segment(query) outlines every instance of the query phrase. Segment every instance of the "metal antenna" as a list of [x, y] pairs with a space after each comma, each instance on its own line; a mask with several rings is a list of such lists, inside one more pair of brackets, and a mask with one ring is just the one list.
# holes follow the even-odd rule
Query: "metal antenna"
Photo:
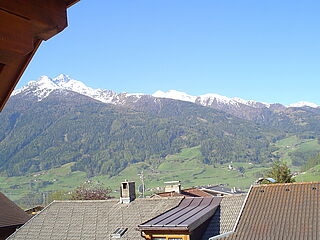
[[139, 176], [142, 183], [142, 196], [144, 199], [145, 195], [145, 189], [144, 180], [144, 176], [143, 169], [140, 174], [137, 175]]

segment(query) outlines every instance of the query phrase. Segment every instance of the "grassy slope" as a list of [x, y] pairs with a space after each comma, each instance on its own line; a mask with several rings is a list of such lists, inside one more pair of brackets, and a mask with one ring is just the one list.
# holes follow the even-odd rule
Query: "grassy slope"
[[[110, 178], [105, 176], [97, 176], [92, 179], [97, 180], [106, 186], [110, 186], [114, 191], [113, 195], [118, 196], [116, 192], [119, 187], [120, 182], [126, 179], [136, 181], [137, 185], [141, 184], [138, 174], [144, 171], [146, 188], [149, 190], [148, 194], [156, 190], [155, 187], [163, 187], [163, 182], [173, 180], [181, 180], [184, 188], [196, 186], [211, 184], [227, 183], [231, 187], [235, 187], [243, 189], [248, 189], [249, 187], [257, 177], [257, 174], [262, 173], [266, 168], [246, 163], [240, 164], [232, 164], [236, 167], [242, 166], [247, 171], [243, 174], [236, 170], [228, 171], [228, 164], [215, 167], [206, 165], [201, 162], [202, 157], [198, 147], [193, 148], [184, 149], [178, 154], [169, 156], [155, 169], [151, 166], [145, 163], [139, 163], [130, 165], [118, 175]], [[87, 180], [86, 176], [84, 172], [71, 172], [70, 168], [73, 163], [63, 165], [61, 168], [52, 169], [48, 171], [22, 177], [0, 178], [0, 190], [9, 196], [11, 199], [16, 200], [20, 198], [31, 191], [46, 192], [61, 190], [70, 190]], [[51, 184], [44, 186], [44, 182], [50, 182]]]
[[[184, 188], [212, 184], [227, 184], [231, 187], [236, 187], [245, 190], [271, 166], [269, 165], [256, 165], [248, 163], [232, 163], [222, 165], [210, 166], [202, 163], [202, 158], [199, 147], [185, 148], [178, 154], [166, 156], [166, 160], [156, 167], [143, 163], [131, 164], [118, 175], [113, 177], [99, 176], [93, 178], [92, 180], [96, 180], [102, 183], [106, 186], [110, 186], [113, 191], [112, 195], [117, 197], [120, 182], [126, 179], [136, 181], [137, 186], [142, 184], [138, 175], [143, 169], [145, 178], [145, 184], [149, 194], [155, 191], [157, 187], [163, 187], [165, 181], [178, 180], [182, 182]], [[62, 190], [72, 190], [88, 179], [85, 173], [80, 171], [72, 172], [70, 168], [75, 163], [68, 163], [59, 168], [53, 169], [35, 174], [19, 177], [9, 177], [11, 178], [0, 177], [0, 190], [13, 200], [17, 200], [27, 193], [34, 192], [48, 192]], [[316, 149], [320, 150], [320, 146], [316, 140], [302, 140], [294, 136], [276, 142], [274, 145], [280, 149], [275, 152], [277, 154], [291, 166], [291, 160], [288, 153], [295, 151], [308, 151]], [[320, 181], [320, 166], [317, 166], [301, 174], [296, 177], [296, 181]], [[229, 164], [236, 168], [243, 167], [245, 170], [243, 174], [236, 170], [228, 170]], [[293, 170], [299, 170], [294, 168]]]
[[320, 165], [318, 165], [308, 170], [307, 171], [300, 174], [296, 177], [296, 181], [300, 182], [309, 181], [320, 181]]
[[[287, 138], [286, 138], [279, 141], [274, 144], [275, 147], [279, 148], [278, 150], [273, 153], [281, 157], [280, 158], [280, 159], [285, 161], [290, 166], [292, 166], [292, 160], [289, 155], [289, 153], [295, 152], [299, 152], [318, 151], [320, 152], [320, 145], [319, 145], [317, 140], [315, 139], [300, 139], [296, 136], [292, 136]], [[294, 169], [297, 170], [299, 169]]]
[[[292, 166], [292, 161], [289, 155], [290, 152], [298, 152], [319, 151], [320, 153], [320, 146], [317, 140], [315, 139], [300, 139], [296, 136], [292, 136], [287, 138], [286, 138], [275, 143], [276, 144], [274, 145], [280, 149], [273, 153], [277, 154], [281, 158], [279, 159], [286, 161], [293, 171], [298, 171], [301, 170], [297, 167]], [[300, 174], [295, 178], [297, 182], [310, 181], [320, 181], [320, 165], [317, 166], [313, 168], [312, 168], [307, 171]]]

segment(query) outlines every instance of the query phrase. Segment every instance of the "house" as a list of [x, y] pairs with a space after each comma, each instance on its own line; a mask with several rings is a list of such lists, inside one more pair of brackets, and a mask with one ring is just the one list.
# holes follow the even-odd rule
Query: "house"
[[210, 197], [204, 198], [199, 197], [195, 198], [184, 198], [178, 206], [146, 222], [139, 225], [142, 235], [146, 239], [162, 239], [189, 240], [201, 240], [201, 237], [204, 230], [206, 228], [207, 222], [213, 215], [219, 206], [222, 199], [221, 197]]
[[40, 206], [36, 206], [25, 210], [26, 213], [31, 215], [35, 215], [44, 209], [44, 207], [39, 205]]
[[238, 218], [239, 218], [242, 209], [244, 205], [245, 201], [247, 197], [247, 194], [235, 194], [223, 196], [222, 200], [218, 208], [213, 216], [209, 221], [207, 226], [202, 235], [202, 240], [207, 240], [211, 237], [227, 233], [233, 230]]
[[170, 239], [181, 240], [207, 240], [211, 237], [232, 231], [236, 223], [246, 198], [246, 194], [235, 195], [220, 197], [210, 197], [184, 198], [180, 205], [175, 208], [152, 219], [144, 223], [139, 225], [139, 229], [142, 231], [142, 235], [147, 239], [172, 240]]
[[124, 182], [121, 186], [121, 200], [79, 201], [56, 201], [52, 203], [11, 235], [8, 239], [107, 239], [111, 240], [117, 238], [128, 240], [135, 239], [172, 240], [210, 240], [221, 239], [225, 240], [252, 239], [258, 240], [267, 239], [320, 239], [319, 203], [320, 195], [320, 182], [277, 184], [255, 185], [251, 187], [248, 194], [236, 194], [225, 196], [197, 197], [166, 197], [135, 199], [134, 186], [133, 182]]
[[43, 210], [8, 238], [9, 239], [52, 240], [57, 239], [114, 239], [119, 238], [125, 240], [133, 240], [142, 239], [140, 230], [138, 229], [138, 225], [167, 211], [179, 205], [182, 199], [181, 197], [171, 198], [135, 198], [135, 191], [133, 182], [126, 181], [121, 184], [121, 195], [120, 199], [101, 200], [67, 201], [55, 201], [50, 204]]
[[16, 231], [16, 229], [20, 227], [28, 221], [31, 217], [31, 216], [26, 213], [13, 202], [7, 198], [4, 194], [0, 192], [0, 240], [5, 239], [9, 236], [14, 232]]
[[[239, 214], [243, 202], [239, 201], [231, 196], [227, 198], [223, 197], [186, 197], [182, 196], [176, 197], [135, 198], [135, 186], [134, 182], [126, 181], [121, 184], [120, 199], [85, 201], [55, 201], [48, 206], [14, 233], [7, 239], [34, 239], [36, 240], [45, 239], [113, 239], [118, 238], [126, 240], [148, 239], [148, 237], [165, 236], [159, 239], [167, 239], [168, 236], [173, 237], [177, 240], [188, 239], [202, 240], [204, 234], [212, 236], [232, 229], [229, 225], [233, 227]], [[154, 229], [158, 224], [151, 224], [160, 220], [164, 220], [168, 228]], [[233, 207], [229, 209], [231, 211], [226, 210], [233, 199], [237, 201], [239, 206], [238, 208]], [[179, 222], [176, 226], [172, 226], [175, 222]]]
[[154, 194], [152, 197], [175, 197], [179, 196], [192, 197], [211, 197], [212, 195], [197, 188], [192, 188], [184, 189], [182, 190], [180, 181], [168, 181], [170, 182], [165, 182], [165, 185], [164, 192]]
[[175, 197], [179, 196], [192, 197], [211, 197], [212, 195], [208, 193], [197, 188], [190, 188], [186, 189], [180, 190], [180, 192], [173, 191], [169, 192], [163, 192], [154, 194], [153, 198], [154, 197]]
[[205, 186], [200, 188], [200, 190], [210, 194], [214, 196], [222, 196], [236, 194], [241, 194], [245, 192], [241, 191], [240, 191], [234, 188], [228, 188], [223, 185], [211, 185], [209, 186]]
[[320, 182], [304, 182], [300, 183], [274, 184], [256, 185], [252, 186], [249, 192], [243, 208], [236, 223], [231, 231], [210, 237], [209, 240], [220, 239], [226, 240], [249, 239], [261, 240], [264, 239], [286, 239], [291, 240], [306, 239], [311, 240], [320, 239], [320, 210], [319, 206], [320, 202]]

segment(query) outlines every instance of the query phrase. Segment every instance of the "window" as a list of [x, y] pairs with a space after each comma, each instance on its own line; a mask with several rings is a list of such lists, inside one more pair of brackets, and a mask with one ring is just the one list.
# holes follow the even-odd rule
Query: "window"
[[111, 238], [121, 238], [122, 234], [123, 236], [124, 234], [128, 229], [129, 228], [120, 228], [120, 227], [116, 229], [115, 232], [114, 231], [111, 235]]

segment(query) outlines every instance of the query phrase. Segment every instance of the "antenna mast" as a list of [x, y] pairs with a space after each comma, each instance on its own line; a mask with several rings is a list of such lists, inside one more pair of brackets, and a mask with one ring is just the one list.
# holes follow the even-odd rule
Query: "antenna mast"
[[143, 169], [140, 174], [137, 175], [139, 176], [142, 183], [142, 196], [144, 199], [145, 195], [145, 187], [144, 180], [144, 176]]

